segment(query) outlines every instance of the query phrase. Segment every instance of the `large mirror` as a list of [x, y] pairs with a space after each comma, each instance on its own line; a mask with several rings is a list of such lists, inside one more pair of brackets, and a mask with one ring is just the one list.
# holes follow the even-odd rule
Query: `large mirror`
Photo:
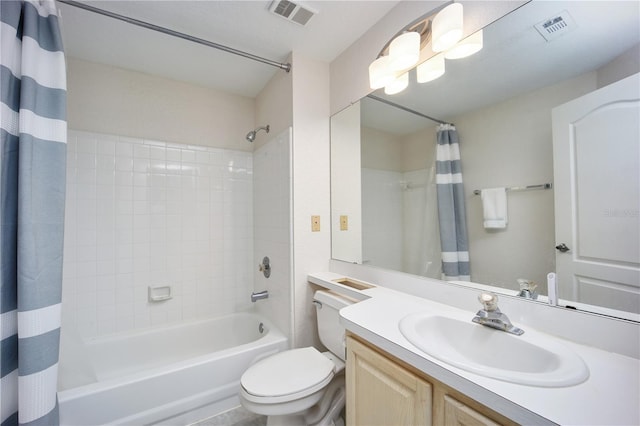
[[[638, 103], [640, 88], [633, 75], [640, 71], [640, 3], [623, 1], [581, 2], [532, 1], [484, 28], [484, 49], [469, 58], [446, 61], [446, 73], [437, 80], [419, 85], [411, 74], [409, 89], [390, 97], [377, 91], [332, 117], [332, 255], [334, 259], [442, 279], [437, 199], [435, 185], [435, 150], [438, 122], [426, 117], [454, 124], [459, 135], [472, 283], [489, 285], [508, 294], [517, 294], [523, 279], [537, 284], [538, 300], [546, 301], [548, 273], [557, 271], [560, 298], [572, 306], [637, 320], [640, 312], [639, 236]], [[579, 203], [576, 194], [556, 179], [564, 173], [554, 141], [562, 131], [563, 110], [560, 106], [589, 95], [627, 80], [626, 98], [622, 110], [614, 109], [606, 113], [628, 117], [630, 121], [620, 132], [631, 144], [612, 151], [618, 136], [605, 136], [599, 149], [576, 170], [576, 163], [566, 164], [568, 180], [582, 183]], [[507, 188], [507, 225], [499, 230], [484, 227], [485, 206], [478, 192], [490, 188]], [[605, 245], [614, 247], [613, 262], [619, 269], [584, 278], [583, 269], [570, 275], [559, 275], [567, 259], [581, 259], [588, 269], [599, 262]], [[565, 228], [589, 231], [603, 218], [617, 222], [610, 234], [588, 247], [588, 234], [564, 236]], [[560, 18], [563, 23], [556, 32], [544, 33], [536, 25]], [[583, 125], [579, 133], [597, 135], [598, 124]], [[572, 210], [578, 225], [559, 217]], [[576, 240], [579, 244], [565, 252], [555, 248], [563, 243], [571, 247]]]

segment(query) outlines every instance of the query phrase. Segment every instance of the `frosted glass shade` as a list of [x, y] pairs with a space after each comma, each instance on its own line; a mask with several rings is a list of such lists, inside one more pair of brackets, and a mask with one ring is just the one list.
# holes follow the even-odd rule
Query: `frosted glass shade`
[[416, 70], [418, 83], [425, 83], [437, 79], [445, 73], [445, 56], [441, 53], [426, 61], [418, 66]]
[[476, 53], [482, 49], [483, 45], [483, 32], [484, 31], [480, 30], [475, 33], [457, 43], [454, 47], [446, 51], [444, 55], [446, 59], [458, 59], [470, 56]]
[[389, 46], [389, 64], [392, 70], [399, 71], [412, 67], [418, 62], [420, 54], [420, 34], [416, 32], [405, 32], [394, 39]]
[[463, 6], [459, 3], [455, 3], [446, 7], [437, 14], [434, 19], [432, 25], [432, 45], [433, 51], [438, 52], [446, 51], [455, 45], [462, 38], [463, 32]]
[[391, 83], [395, 78], [395, 74], [389, 65], [389, 56], [382, 56], [371, 63], [369, 67], [369, 72], [370, 88], [374, 90], [384, 87]]
[[404, 90], [408, 85], [409, 80], [408, 76], [408, 72], [402, 74], [396, 78], [390, 83], [386, 85], [384, 90], [385, 94], [391, 95], [396, 94]]

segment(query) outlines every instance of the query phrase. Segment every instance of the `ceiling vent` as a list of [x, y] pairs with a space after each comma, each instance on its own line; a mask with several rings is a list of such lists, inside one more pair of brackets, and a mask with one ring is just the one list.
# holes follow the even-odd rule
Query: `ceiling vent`
[[289, 21], [302, 25], [306, 25], [307, 23], [316, 12], [313, 10], [307, 7], [291, 1], [285, 0], [274, 0], [271, 4], [269, 8], [271, 12], [288, 20]]
[[558, 14], [535, 25], [536, 30], [548, 41], [551, 41], [569, 32], [573, 31], [576, 27], [575, 21], [569, 13], [565, 10]]

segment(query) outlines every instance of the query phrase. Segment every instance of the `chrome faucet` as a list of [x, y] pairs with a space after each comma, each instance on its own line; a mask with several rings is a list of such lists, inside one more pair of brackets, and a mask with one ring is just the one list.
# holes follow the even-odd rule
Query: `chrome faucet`
[[513, 325], [505, 314], [501, 313], [497, 305], [498, 297], [492, 293], [481, 293], [478, 298], [484, 309], [479, 310], [476, 315], [472, 320], [475, 323], [500, 330], [517, 335], [522, 335], [525, 331]]
[[256, 302], [257, 300], [266, 299], [269, 297], [268, 291], [266, 290], [262, 290], [264, 291], [256, 292], [252, 292], [251, 297], [251, 302]]
[[536, 300], [538, 298], [538, 294], [536, 291], [537, 285], [533, 281], [521, 278], [517, 280], [520, 290], [518, 294], [519, 297]]

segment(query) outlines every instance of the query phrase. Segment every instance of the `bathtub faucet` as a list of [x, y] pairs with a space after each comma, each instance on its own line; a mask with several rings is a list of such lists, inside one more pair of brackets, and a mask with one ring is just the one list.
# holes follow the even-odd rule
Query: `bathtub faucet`
[[254, 292], [251, 295], [251, 302], [256, 302], [257, 300], [266, 299], [269, 297], [268, 291], [266, 290], [262, 290], [264, 291], [256, 292], [258, 293]]

